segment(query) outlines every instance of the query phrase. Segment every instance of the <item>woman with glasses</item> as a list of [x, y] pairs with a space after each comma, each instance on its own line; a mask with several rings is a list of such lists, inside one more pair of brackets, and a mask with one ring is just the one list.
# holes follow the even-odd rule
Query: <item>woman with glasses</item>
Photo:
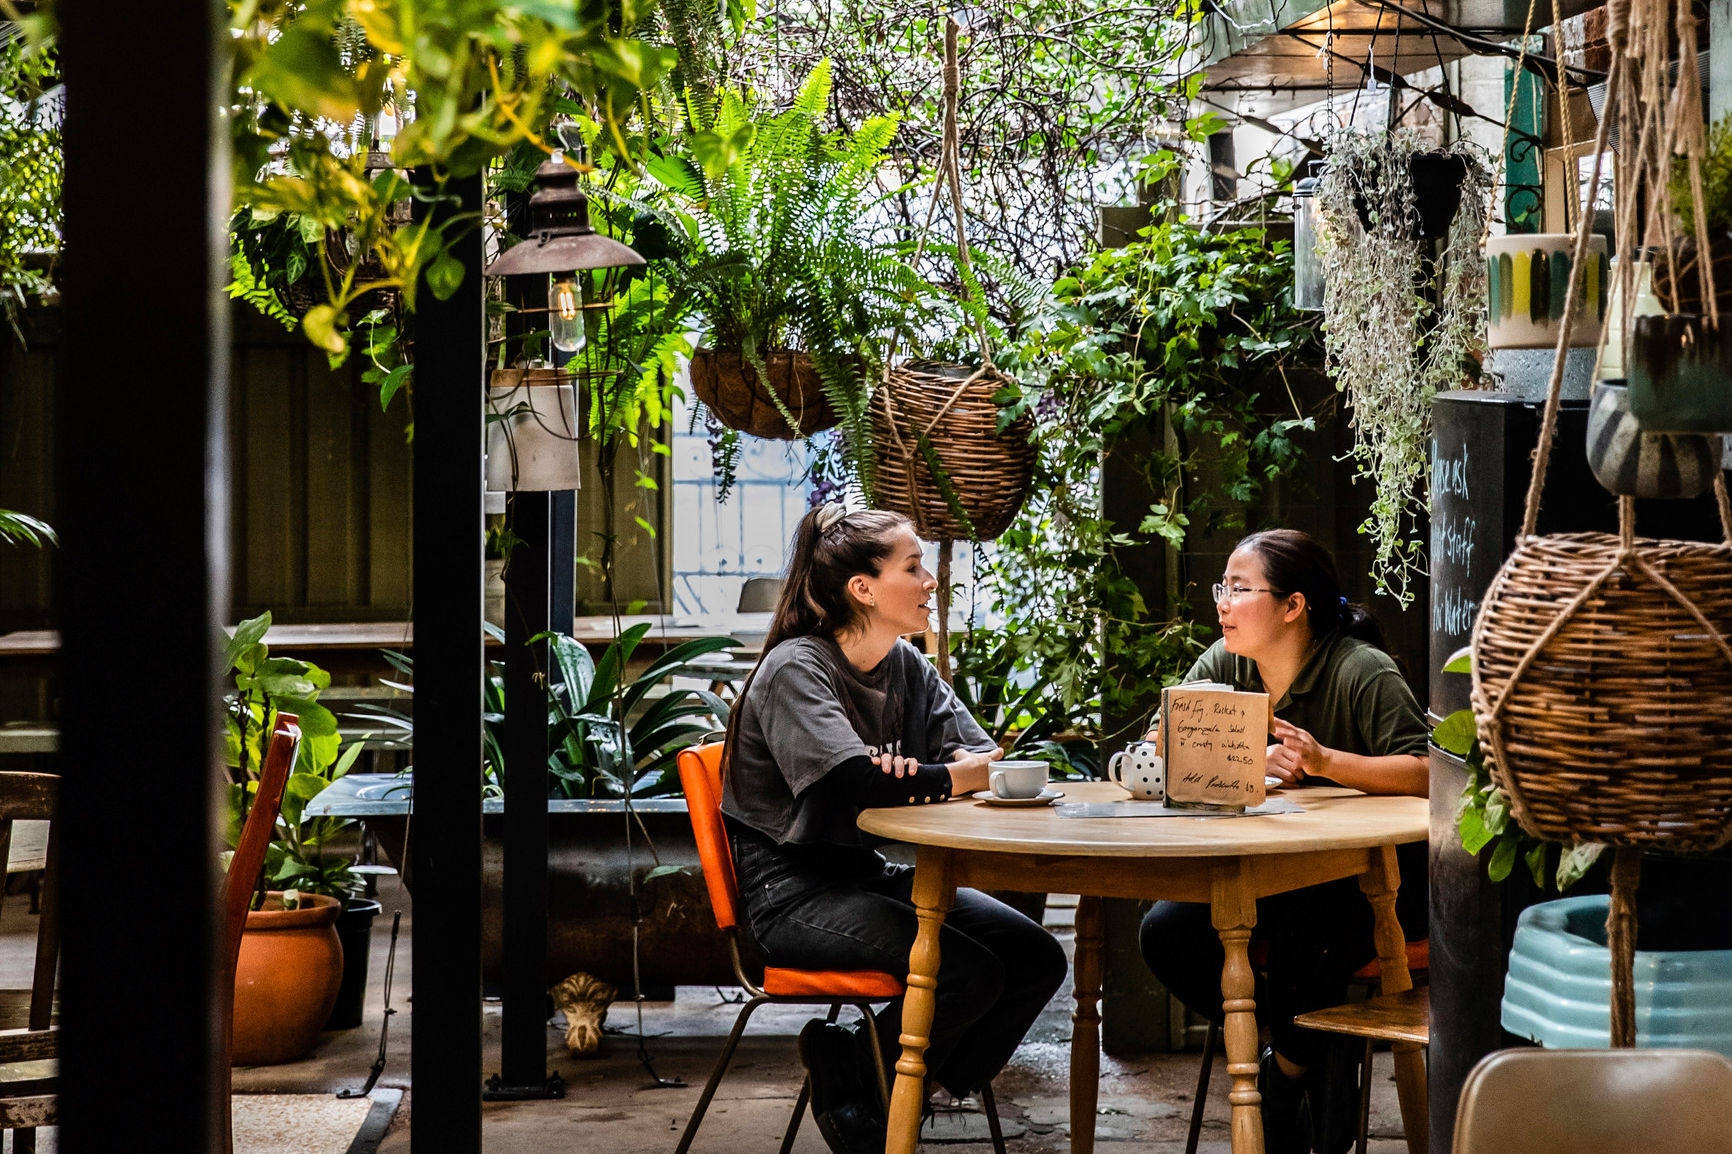
[[[1274, 704], [1266, 771], [1284, 786], [1331, 783], [1377, 794], [1428, 794], [1427, 729], [1422, 712], [1370, 613], [1345, 598], [1333, 559], [1316, 539], [1295, 530], [1273, 530], [1249, 535], [1237, 545], [1213, 594], [1223, 636], [1194, 663], [1185, 680], [1223, 682], [1243, 691], [1266, 692]], [[1349, 1084], [1325, 1096], [1326, 1036], [1292, 1026], [1293, 1016], [1344, 1001], [1348, 978], [1375, 956], [1372, 912], [1355, 879], [1350, 878], [1258, 900], [1253, 956], [1262, 955], [1256, 998], [1258, 1016], [1268, 1035], [1260, 1076], [1268, 1154], [1339, 1154], [1353, 1141], [1356, 1094]], [[1144, 959], [1166, 988], [1194, 1011], [1221, 1022], [1223, 951], [1206, 903], [1157, 902], [1141, 923], [1140, 944]], [[1420, 843], [1398, 850], [1401, 875], [1397, 914], [1410, 936], [1424, 937], [1427, 920], [1426, 846]]]

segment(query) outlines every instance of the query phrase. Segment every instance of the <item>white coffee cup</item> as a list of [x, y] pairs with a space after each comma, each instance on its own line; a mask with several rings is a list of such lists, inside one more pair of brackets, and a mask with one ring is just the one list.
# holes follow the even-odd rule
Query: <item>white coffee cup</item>
[[1164, 759], [1157, 754], [1154, 742], [1141, 741], [1132, 743], [1124, 750], [1114, 753], [1108, 762], [1107, 777], [1139, 799], [1164, 801]]
[[989, 780], [991, 791], [995, 797], [1006, 799], [1028, 799], [1038, 797], [1046, 787], [1049, 777], [1049, 767], [1047, 762], [1038, 760], [1002, 760], [991, 763]]

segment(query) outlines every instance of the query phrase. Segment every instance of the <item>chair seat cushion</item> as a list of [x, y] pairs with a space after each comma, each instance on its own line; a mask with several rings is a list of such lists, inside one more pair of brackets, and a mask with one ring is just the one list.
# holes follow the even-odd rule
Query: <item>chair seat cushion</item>
[[[1410, 974], [1429, 970], [1429, 939], [1406, 943], [1406, 954], [1407, 964]], [[1374, 958], [1352, 975], [1354, 980], [1367, 981], [1379, 979], [1381, 975], [1380, 962]]]
[[904, 983], [892, 974], [876, 971], [823, 971], [765, 967], [763, 990], [773, 996], [851, 997], [865, 999], [889, 999], [900, 997], [904, 991]]

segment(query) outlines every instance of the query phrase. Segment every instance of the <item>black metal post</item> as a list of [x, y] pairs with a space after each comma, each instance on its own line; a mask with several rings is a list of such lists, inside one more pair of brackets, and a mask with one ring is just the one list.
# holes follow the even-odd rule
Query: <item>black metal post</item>
[[[417, 896], [411, 1074], [415, 1092], [411, 1147], [425, 1151], [481, 1151], [481, 806], [483, 633], [483, 413], [485, 346], [481, 235], [472, 222], [453, 253], [465, 266], [461, 286], [449, 300], [439, 301], [424, 282], [418, 290], [415, 334], [414, 584], [417, 728], [410, 858]], [[444, 190], [456, 203], [416, 204], [416, 213], [479, 214], [483, 205], [480, 175], [450, 179]]]
[[552, 627], [561, 632], [571, 633], [575, 619], [576, 510], [576, 491], [567, 490], [550, 493], [552, 501], [550, 512], [550, 610]]
[[507, 522], [518, 540], [506, 568], [504, 894], [501, 1073], [488, 1079], [486, 1099], [515, 1100], [563, 1096], [563, 1085], [557, 1073], [549, 1077], [546, 1066], [547, 1034], [547, 794], [549, 646], [546, 641], [530, 641], [549, 627], [550, 492], [522, 491], [509, 495]]
[[[61, 369], [55, 402], [58, 486], [61, 743], [57, 766], [65, 778], [55, 838], [61, 843], [63, 931], [59, 1149], [103, 1152], [138, 1146], [141, 1120], [179, 1150], [222, 1149], [227, 1091], [221, 1049], [217, 813], [220, 775], [219, 624], [227, 612], [228, 540], [226, 473], [227, 312], [222, 293], [229, 197], [226, 140], [216, 113], [225, 14], [215, 2], [152, 6], [69, 1], [61, 6], [60, 60], [66, 87]], [[151, 120], [148, 174], [119, 180], [125, 133], [117, 134], [115, 95]], [[173, 705], [143, 711], [121, 703], [117, 677], [130, 655], [147, 665]], [[149, 1039], [149, 1076], [116, 1076], [115, 1007], [124, 1006], [129, 1036]], [[167, 901], [118, 883], [117, 867], [147, 861], [153, 876], [175, 879]], [[140, 222], [149, 222], [147, 252], [140, 252]]]

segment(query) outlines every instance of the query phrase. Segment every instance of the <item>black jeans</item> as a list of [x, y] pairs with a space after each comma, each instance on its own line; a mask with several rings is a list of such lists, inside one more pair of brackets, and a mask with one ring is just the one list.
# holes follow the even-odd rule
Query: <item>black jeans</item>
[[[1266, 943], [1267, 962], [1257, 967], [1256, 1007], [1258, 1022], [1268, 1026], [1275, 1051], [1299, 1065], [1314, 1066], [1327, 1057], [1327, 1037], [1292, 1025], [1293, 1016], [1343, 1002], [1350, 976], [1375, 956], [1372, 909], [1355, 880], [1350, 878], [1258, 900], [1253, 941]], [[1160, 901], [1144, 916], [1138, 941], [1145, 961], [1164, 986], [1190, 1009], [1220, 1023], [1223, 1019], [1221, 986], [1224, 952], [1207, 904]]]
[[[862, 851], [841, 854], [847, 865], [827, 867], [749, 836], [733, 838], [741, 902], [752, 932], [770, 964], [808, 969], [875, 970], [906, 976], [918, 920], [911, 898], [913, 868], [885, 863], [879, 855]], [[986, 1085], [1007, 1063], [1030, 1026], [1061, 985], [1068, 966], [1061, 945], [1039, 925], [1000, 902], [974, 890], [961, 889], [941, 929], [935, 1020], [925, 1060], [929, 1074], [954, 1096], [961, 1097]], [[889, 1076], [901, 1052], [901, 998], [886, 1004], [874, 1018]]]

